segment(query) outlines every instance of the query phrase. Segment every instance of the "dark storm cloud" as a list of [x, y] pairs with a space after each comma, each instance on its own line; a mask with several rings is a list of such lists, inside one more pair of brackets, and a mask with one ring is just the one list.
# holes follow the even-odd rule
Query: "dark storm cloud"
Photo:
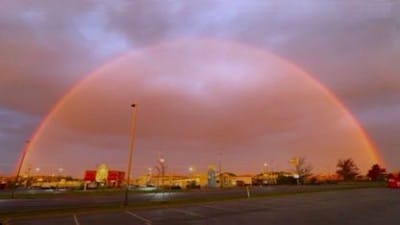
[[[8, 56], [2, 61], [11, 73], [22, 72], [16, 76], [24, 76], [23, 81], [37, 79], [37, 84], [50, 79], [58, 80], [61, 76], [69, 80], [69, 85], [83, 73], [93, 68], [87, 65], [91, 58], [91, 53], [98, 53], [99, 45], [108, 45], [126, 39], [135, 47], [139, 47], [165, 40], [186, 37], [212, 37], [239, 40], [253, 45], [270, 49], [279, 54], [292, 59], [296, 63], [310, 71], [337, 91], [339, 96], [346, 98], [348, 92], [354, 90], [353, 83], [359, 83], [361, 74], [364, 79], [376, 79], [382, 73], [381, 68], [385, 66], [384, 61], [398, 58], [399, 50], [399, 19], [396, 13], [399, 5], [392, 1], [383, 1], [366, 3], [362, 1], [349, 1], [345, 3], [338, 1], [325, 2], [315, 1], [284, 1], [278, 2], [256, 1], [235, 1], [227, 3], [223, 1], [121, 1], [109, 4], [105, 1], [72, 1], [64, 2], [44, 1], [29, 2], [19, 1], [8, 1], [7, 8], [3, 7], [2, 20], [3, 29], [1, 42]], [[50, 85], [44, 84], [43, 93], [35, 93], [43, 97], [53, 96], [47, 102], [53, 102], [61, 94], [54, 90], [48, 90]], [[115, 38], [111, 36], [109, 41], [101, 43], [102, 38], [95, 37], [117, 32]], [[77, 63], [80, 57], [85, 60], [85, 64]], [[356, 70], [357, 75], [352, 75], [354, 68], [366, 68]], [[33, 85], [32, 90], [40, 90], [38, 86]], [[349, 82], [347, 77], [356, 77]], [[29, 85], [23, 85], [24, 89], [29, 89]], [[366, 85], [371, 85], [372, 81], [368, 81]], [[349, 86], [343, 85], [344, 80]], [[398, 66], [388, 71], [394, 71]], [[94, 42], [98, 46], [90, 45]]]
[[296, 64], [310, 72], [328, 86], [354, 110], [363, 110], [364, 105], [384, 104], [388, 99], [397, 99], [399, 92], [400, 79], [396, 74], [400, 69], [400, 65], [396, 61], [400, 56], [400, 19], [397, 13], [400, 9], [400, 4], [392, 1], [367, 2], [358, 0], [345, 2], [337, 1], [322, 2], [318, 1], [282, 1], [278, 2], [258, 1], [235, 1], [227, 3], [223, 1], [189, 1], [185, 2], [175, 1], [167, 1], [145, 4], [139, 1], [129, 2], [119, 9], [110, 9], [107, 14], [109, 18], [108, 23], [109, 29], [120, 32], [134, 45], [138, 46], [175, 38], [192, 37], [199, 37], [222, 38], [236, 40], [263, 48], [270, 49], [276, 53], [290, 59]]
[[40, 118], [31, 116], [31, 115], [22, 113], [18, 111], [14, 111], [6, 108], [0, 107], [0, 116], [1, 120], [0, 127], [0, 144], [1, 142], [0, 151], [0, 174], [8, 172], [13, 169], [16, 161], [17, 152], [19, 152], [25, 145], [27, 141], [22, 138], [29, 137], [33, 130], [40, 120]]
[[[2, 119], [2, 142], [17, 152], [36, 124], [63, 94], [70, 87], [87, 73], [115, 56], [132, 48], [137, 49], [161, 42], [185, 38], [213, 38], [233, 40], [273, 52], [289, 60], [310, 73], [333, 91], [362, 123], [389, 161], [397, 157], [389, 157], [396, 152], [398, 141], [394, 134], [400, 132], [398, 108], [400, 96], [400, 65], [397, 61], [400, 57], [400, 3], [396, 1], [367, 1], [362, 0], [340, 1], [298, 1], [294, 0], [280, 1], [210, 1], [79, 1], [49, 1], [2, 1], [0, 7], [0, 106], [19, 116], [8, 119], [20, 126], [28, 126], [24, 131], [15, 129], [17, 133], [8, 134]], [[13, 145], [11, 139], [19, 143]]]
[[[186, 37], [205, 37], [235, 40], [262, 48], [269, 49], [303, 68], [332, 90], [361, 122], [381, 149], [387, 149], [386, 143], [396, 143], [395, 138], [391, 139], [383, 131], [386, 123], [400, 119], [399, 114], [386, 116], [391, 110], [399, 105], [400, 93], [400, 65], [397, 61], [400, 57], [400, 3], [395, 1], [369, 1], [354, 0], [346, 1], [232, 1], [228, 3], [223, 1], [190, 1], [186, 2], [166, 1], [156, 4], [145, 4], [135, 3], [127, 4], [118, 11], [110, 10], [110, 29], [120, 32], [133, 44], [152, 43], [164, 40]], [[388, 133], [400, 133], [400, 126], [393, 126]], [[395, 145], [391, 145], [392, 153]], [[382, 123], [376, 124], [376, 119]], [[382, 153], [388, 158], [389, 154]], [[372, 116], [370, 110], [375, 112]]]
[[[104, 62], [110, 56], [96, 55], [103, 50], [97, 47], [93, 42], [82, 34], [79, 20], [95, 7], [94, 3], [79, 1], [58, 2], [54, 1], [2, 1], [0, 7], [0, 106], [8, 110], [8, 117], [2, 116], [0, 134], [1, 138], [2, 156], [0, 161], [5, 161], [10, 165], [15, 163], [25, 140], [29, 139], [39, 122], [68, 88], [76, 82], [85, 74]], [[25, 129], [10, 130], [9, 124], [18, 127], [25, 127]], [[10, 171], [11, 165], [4, 169]], [[16, 115], [10, 118], [10, 112]]]
[[46, 1], [10, 1], [2, 5], [0, 19], [0, 49], [2, 53], [0, 63], [1, 72], [0, 95], [0, 104], [9, 106], [19, 110], [39, 114], [45, 113], [65, 91], [87, 73], [105, 61], [110, 55], [106, 57], [98, 53], [104, 50], [95, 43], [89, 36], [85, 35], [86, 28], [80, 20], [88, 17], [91, 11], [96, 11], [96, 4], [83, 1], [70, 1], [66, 2]]

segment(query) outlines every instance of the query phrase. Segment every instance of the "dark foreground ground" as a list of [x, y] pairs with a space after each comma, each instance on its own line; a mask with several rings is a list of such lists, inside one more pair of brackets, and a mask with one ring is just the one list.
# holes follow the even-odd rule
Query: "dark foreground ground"
[[176, 206], [164, 206], [160, 205], [156, 208], [149, 209], [121, 208], [110, 211], [102, 211], [82, 212], [78, 210], [60, 215], [46, 215], [38, 217], [3, 218], [3, 224], [10, 225], [48, 225], [52, 224], [67, 225], [98, 225], [121, 224], [125, 225], [136, 224], [213, 224], [286, 224], [336, 224], [341, 225], [346, 224], [359, 225], [396, 225], [400, 224], [400, 190], [381, 188], [344, 190], [336, 191], [308, 193], [302, 194], [261, 198], [254, 198], [228, 201], [191, 204]]

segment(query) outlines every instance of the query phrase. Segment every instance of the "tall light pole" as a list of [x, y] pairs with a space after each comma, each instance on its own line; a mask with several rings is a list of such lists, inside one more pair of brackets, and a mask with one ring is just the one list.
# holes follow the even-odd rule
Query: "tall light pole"
[[267, 170], [268, 165], [269, 164], [265, 163], [263, 165], [263, 172], [265, 173]]
[[64, 168], [58, 168], [59, 177], [60, 175], [61, 177], [64, 170]]
[[165, 160], [164, 158], [160, 158], [159, 160], [161, 173], [161, 186], [164, 186], [164, 182], [165, 170]]
[[219, 166], [218, 164], [219, 170], [219, 176], [220, 184], [220, 188], [223, 188], [223, 176], [222, 172], [221, 159], [222, 152], [220, 150], [218, 154], [219, 158], [218, 156], [219, 160], [218, 162]]
[[191, 177], [192, 175], [193, 177], [194, 167], [193, 166], [189, 166], [188, 170]]
[[127, 175], [127, 181], [125, 193], [124, 205], [127, 206], [128, 206], [129, 200], [129, 193], [130, 177], [132, 169], [133, 152], [134, 144], [134, 140], [136, 124], [136, 105], [134, 104], [131, 105], [132, 109], [132, 124], [130, 140], [129, 151], [129, 157]]
[[299, 173], [299, 159], [300, 158], [296, 157], [291, 159], [290, 158], [289, 163], [293, 165], [294, 169], [294, 177], [296, 180], [298, 185], [299, 183], [300, 185], [299, 178], [300, 178]]
[[20, 173], [23, 165], [26, 154], [27, 149], [30, 142], [28, 139], [25, 143], [25, 149], [22, 151], [20, 160], [18, 166], [17, 174], [16, 175], [14, 187], [12, 189], [11, 198], [14, 198], [15, 196], [15, 189], [18, 187], [16, 186], [19, 180]]

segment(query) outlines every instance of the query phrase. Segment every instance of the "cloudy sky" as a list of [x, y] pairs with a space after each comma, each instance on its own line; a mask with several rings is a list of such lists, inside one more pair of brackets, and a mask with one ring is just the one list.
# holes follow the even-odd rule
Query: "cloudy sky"
[[[317, 171], [334, 171], [338, 158], [352, 157], [365, 170], [374, 160], [368, 152], [368, 147], [351, 115], [340, 107], [342, 103], [356, 119], [376, 146], [390, 171], [399, 169], [400, 155], [400, 74], [400, 2], [387, 0], [373, 1], [356, 0], [344, 1], [263, 1], [259, 0], [215, 1], [194, 0], [184, 1], [16, 1], [0, 0], [0, 174], [11, 174], [27, 139], [32, 141], [23, 171], [37, 167], [47, 174], [64, 167], [66, 172], [79, 176], [84, 169], [93, 168], [102, 161], [117, 169], [125, 169], [131, 119], [129, 104], [133, 101], [138, 102], [137, 127], [134, 164], [135, 176], [154, 166], [158, 156], [166, 158], [170, 173], [184, 173], [191, 164], [201, 171], [213, 164], [238, 173], [257, 172], [266, 161], [274, 169], [288, 169], [288, 159], [297, 156], [305, 156]], [[63, 103], [56, 109], [40, 133], [32, 140], [32, 134], [61, 99]], [[339, 105], [318, 82], [340, 99]], [[90, 78], [77, 86], [77, 84], [91, 73]], [[75, 90], [65, 97], [69, 89]]]

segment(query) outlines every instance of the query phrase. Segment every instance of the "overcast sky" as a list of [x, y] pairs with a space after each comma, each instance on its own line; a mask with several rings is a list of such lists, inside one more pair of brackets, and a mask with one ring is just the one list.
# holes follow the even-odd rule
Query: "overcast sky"
[[[26, 167], [39, 167], [50, 173], [60, 167], [76, 175], [103, 162], [117, 169], [125, 169], [130, 123], [129, 101], [140, 101], [135, 151], [134, 176], [153, 166], [159, 154], [167, 159], [169, 172], [184, 173], [189, 165], [193, 165], [204, 171], [209, 164], [222, 164], [227, 169], [238, 173], [255, 172], [266, 162], [278, 169], [288, 169], [288, 158], [304, 155], [317, 171], [334, 170], [338, 158], [351, 157], [365, 170], [372, 163], [353, 121], [319, 86], [291, 67], [290, 63], [305, 71], [335, 94], [360, 123], [377, 147], [388, 169], [399, 170], [400, 154], [400, 74], [400, 3], [396, 1], [369, 1], [361, 0], [339, 1], [264, 1], [259, 0], [217, 1], [115, 1], [14, 1], [0, 0], [0, 174], [10, 174], [14, 168], [24, 144], [55, 104], [75, 84], [100, 67], [107, 66], [89, 81], [83, 84], [68, 98], [42, 133], [28, 155]], [[128, 53], [124, 59], [111, 65], [107, 62]]]

